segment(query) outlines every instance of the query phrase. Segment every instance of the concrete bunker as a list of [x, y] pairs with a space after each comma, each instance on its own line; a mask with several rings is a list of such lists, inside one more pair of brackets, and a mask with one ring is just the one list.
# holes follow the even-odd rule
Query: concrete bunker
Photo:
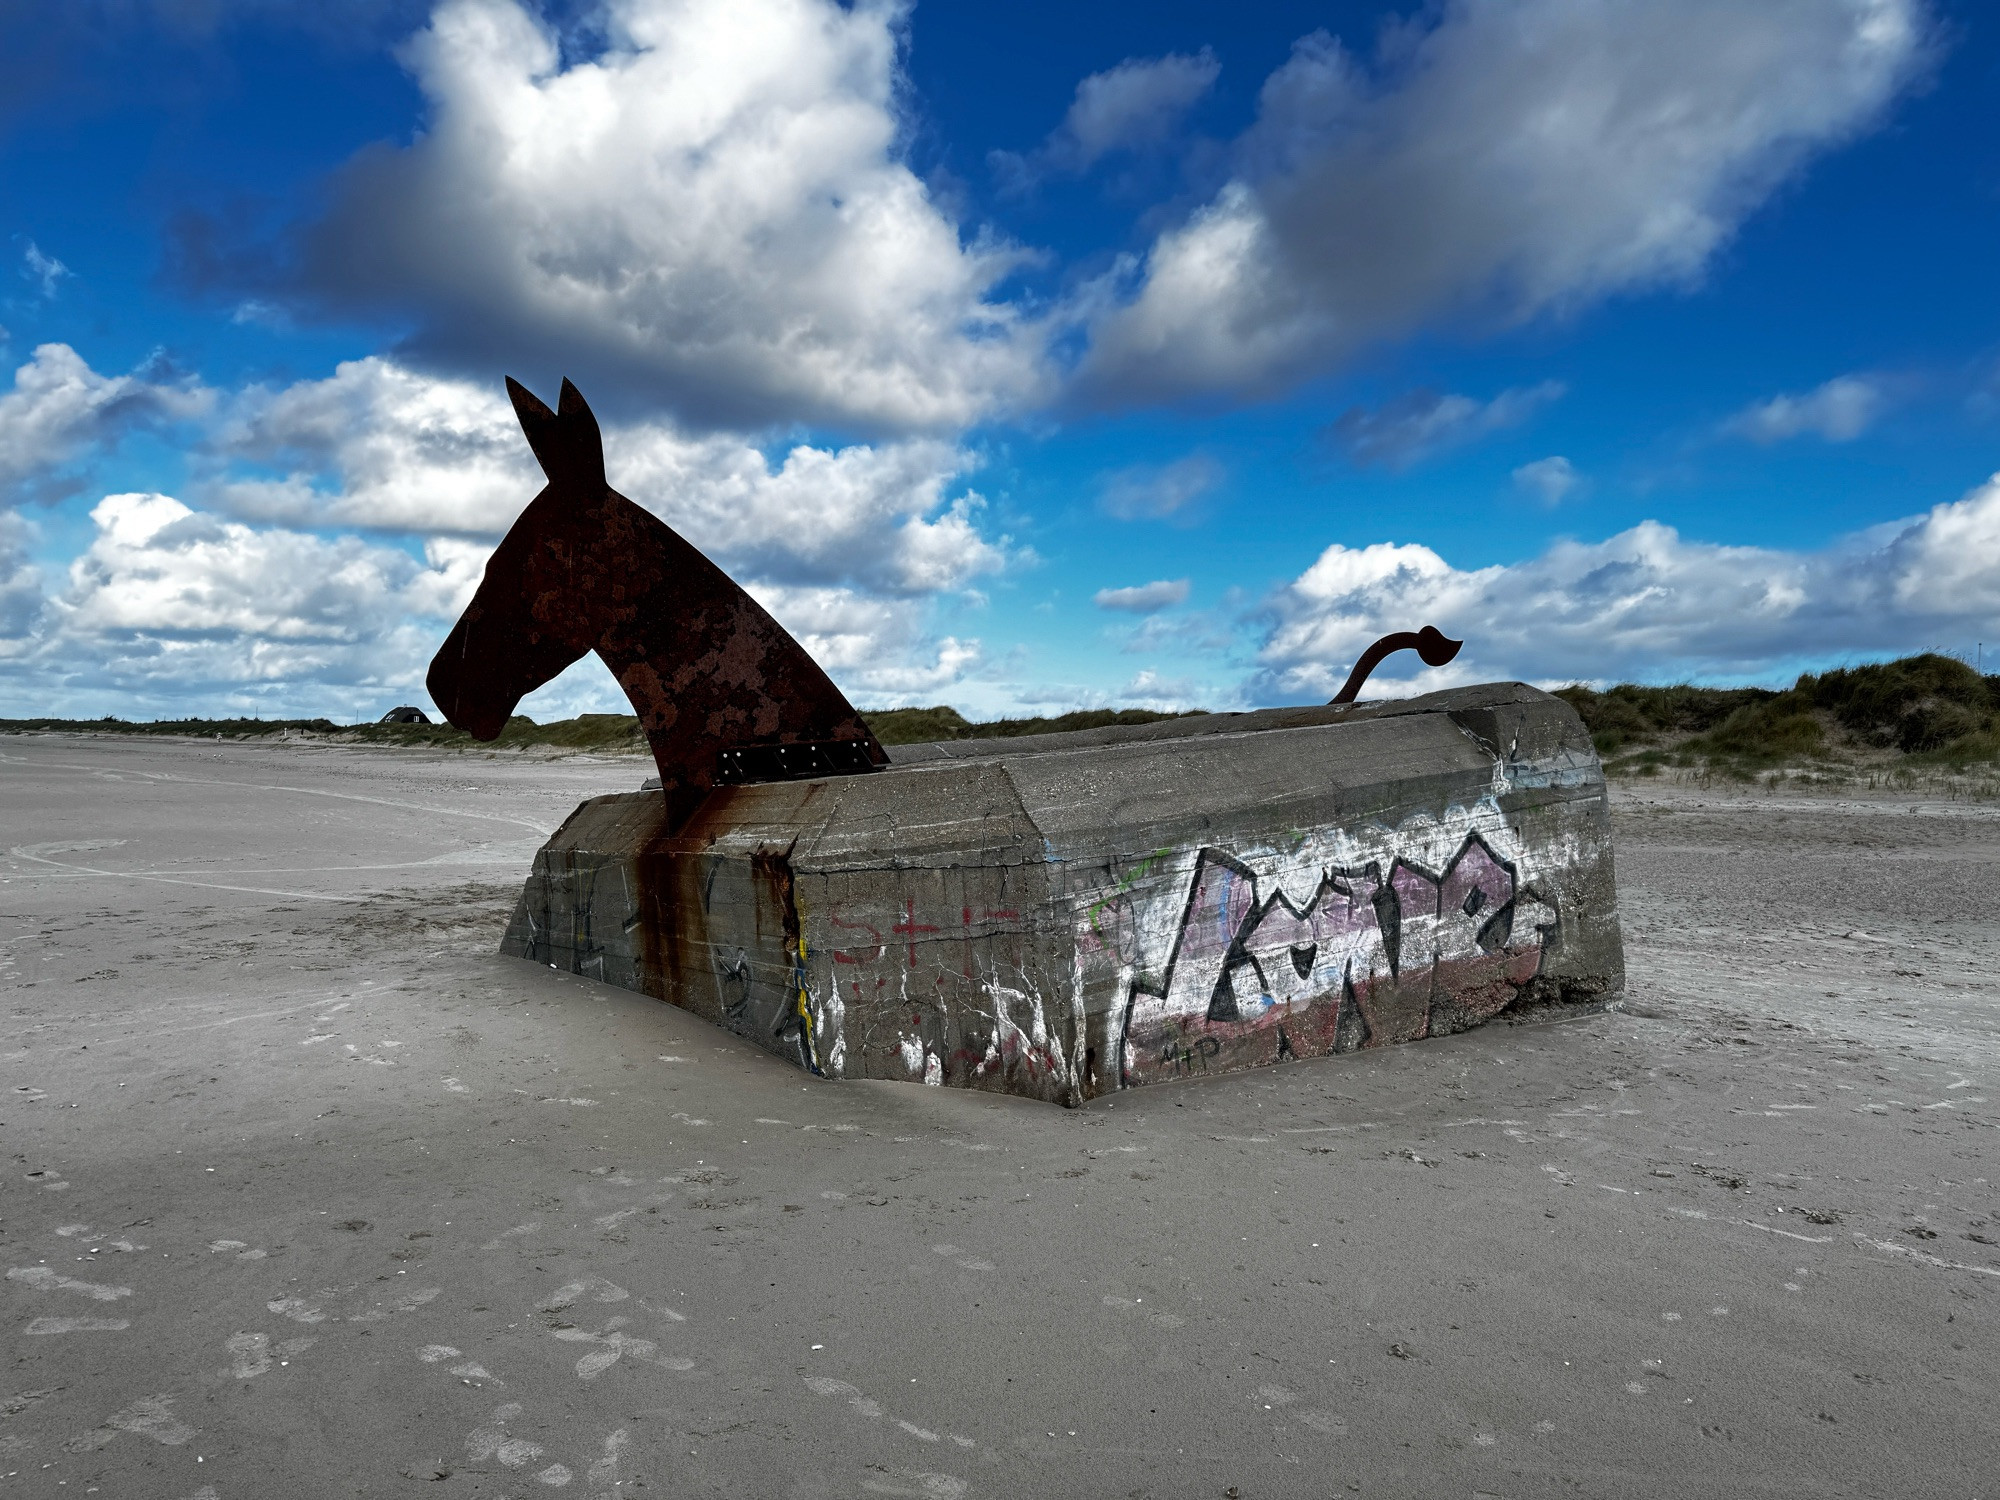
[[884, 774], [721, 787], [677, 830], [658, 790], [585, 801], [538, 855], [503, 942], [503, 952], [668, 999], [821, 1076], [893, 1078], [1075, 1103], [1119, 1088], [1456, 1032], [1497, 1017], [1599, 1009], [1622, 993], [1623, 967], [1603, 777], [1579, 720], [1561, 700], [1517, 683], [1351, 708], [1283, 709], [1016, 741], [899, 747]]

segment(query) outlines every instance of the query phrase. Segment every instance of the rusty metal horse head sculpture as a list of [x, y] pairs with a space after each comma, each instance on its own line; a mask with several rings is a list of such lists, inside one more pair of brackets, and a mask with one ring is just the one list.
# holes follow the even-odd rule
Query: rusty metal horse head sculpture
[[483, 741], [497, 738], [519, 699], [595, 649], [627, 693], [646, 733], [676, 825], [717, 784], [871, 771], [886, 763], [886, 755], [868, 727], [819, 666], [766, 610], [673, 529], [608, 486], [599, 425], [578, 390], [565, 378], [555, 412], [510, 377], [506, 385], [525, 435], [548, 480], [493, 553], [478, 590], [431, 664], [426, 684], [448, 721]]

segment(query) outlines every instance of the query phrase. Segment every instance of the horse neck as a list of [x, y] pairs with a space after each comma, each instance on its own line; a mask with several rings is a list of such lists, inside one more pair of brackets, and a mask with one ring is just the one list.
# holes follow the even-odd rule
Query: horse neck
[[664, 728], [674, 718], [672, 697], [643, 649], [634, 648], [627, 637], [623, 642], [615, 633], [600, 641], [596, 650], [628, 696], [644, 730], [650, 734], [655, 728]]
[[660, 672], [672, 672], [674, 603], [666, 584], [678, 571], [663, 527], [634, 503], [613, 491], [601, 516], [602, 531], [588, 542], [593, 566], [577, 571], [595, 574], [580, 594], [571, 593], [565, 603], [583, 616], [585, 638], [619, 681], [655, 751], [663, 779], [685, 781], [693, 767], [671, 765], [659, 755], [665, 734], [679, 716], [675, 698]]

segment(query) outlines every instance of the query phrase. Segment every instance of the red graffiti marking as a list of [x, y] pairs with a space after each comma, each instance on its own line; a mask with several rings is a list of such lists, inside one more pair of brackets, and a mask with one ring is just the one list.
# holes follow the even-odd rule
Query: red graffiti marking
[[914, 900], [907, 900], [905, 920], [892, 926], [891, 933], [908, 936], [908, 964], [913, 971], [917, 965], [917, 952], [916, 945], [917, 935], [921, 933], [935, 933], [940, 930], [936, 926], [916, 923], [914, 916]]
[[[1018, 920], [1020, 915], [1018, 909], [982, 909], [977, 915], [983, 920]], [[968, 905], [962, 908], [962, 925], [969, 928], [974, 918], [974, 910]]]
[[855, 965], [866, 963], [882, 956], [885, 950], [880, 940], [880, 931], [868, 923], [848, 921], [836, 915], [830, 915], [830, 920], [835, 927], [867, 932], [874, 941], [873, 951], [865, 951], [859, 948], [851, 950], [835, 950], [833, 957], [836, 963]]

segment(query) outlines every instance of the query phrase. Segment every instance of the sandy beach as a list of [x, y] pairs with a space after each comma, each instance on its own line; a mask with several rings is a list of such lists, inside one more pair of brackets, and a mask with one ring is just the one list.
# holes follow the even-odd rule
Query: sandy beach
[[911, 1085], [819, 1082], [660, 1002], [494, 955], [534, 849], [581, 797], [638, 787], [646, 762], [53, 735], [0, 737], [0, 1125], [9, 1374], [0, 1395], [0, 1484], [9, 1493], [249, 1500], [265, 1496], [1181, 1496], [1993, 1496], [1999, 1291], [2000, 805], [1881, 794], [1770, 794], [1634, 781], [1613, 789], [1616, 851], [1630, 982], [1624, 1010], [1129, 1092], [1075, 1110]]

